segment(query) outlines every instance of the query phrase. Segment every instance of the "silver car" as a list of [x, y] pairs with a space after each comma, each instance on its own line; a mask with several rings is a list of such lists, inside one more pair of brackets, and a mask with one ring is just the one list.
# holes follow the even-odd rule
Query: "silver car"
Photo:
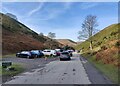
[[59, 59], [60, 57], [60, 61], [65, 60], [71, 60], [69, 52], [66, 51], [61, 53]]

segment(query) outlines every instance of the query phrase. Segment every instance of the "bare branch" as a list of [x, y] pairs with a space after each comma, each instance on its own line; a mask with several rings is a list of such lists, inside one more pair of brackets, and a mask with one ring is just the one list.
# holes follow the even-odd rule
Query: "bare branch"
[[98, 25], [97, 21], [97, 17], [92, 15], [88, 15], [85, 19], [83, 23], [82, 24], [82, 30], [78, 32], [79, 36], [78, 37], [79, 40], [89, 38], [94, 35], [97, 31], [96, 28]]

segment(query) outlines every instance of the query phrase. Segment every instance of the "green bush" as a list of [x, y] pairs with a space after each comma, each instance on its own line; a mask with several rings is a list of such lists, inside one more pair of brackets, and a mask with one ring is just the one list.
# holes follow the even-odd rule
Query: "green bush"
[[101, 45], [103, 43], [101, 42], [97, 42], [97, 45]]
[[108, 49], [107, 46], [103, 45], [102, 47], [101, 45], [101, 50], [105, 50]]
[[117, 34], [119, 32], [111, 32], [111, 34], [109, 35], [113, 36]]
[[115, 43], [116, 48], [117, 47], [120, 47], [120, 42], [119, 41]]

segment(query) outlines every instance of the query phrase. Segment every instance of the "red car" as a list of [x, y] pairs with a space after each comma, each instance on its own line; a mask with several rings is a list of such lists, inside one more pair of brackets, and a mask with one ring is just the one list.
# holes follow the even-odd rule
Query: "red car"
[[60, 52], [58, 51], [56, 51], [56, 55], [59, 56], [60, 56]]

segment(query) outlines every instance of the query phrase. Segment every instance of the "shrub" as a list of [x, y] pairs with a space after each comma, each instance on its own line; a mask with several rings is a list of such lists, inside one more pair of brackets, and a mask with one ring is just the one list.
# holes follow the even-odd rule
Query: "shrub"
[[96, 55], [98, 53], [96, 52], [92, 52], [92, 55]]
[[116, 48], [117, 47], [120, 47], [120, 42], [119, 41], [115, 43]]
[[111, 35], [112, 36], [117, 34], [119, 32], [111, 32], [110, 36]]
[[90, 52], [86, 53], [90, 55], [91, 53]]
[[102, 42], [97, 42], [97, 45], [101, 45]]
[[107, 39], [106, 35], [103, 39], [103, 40]]
[[106, 50], [107, 48], [104, 44], [102, 47], [101, 45], [101, 50]]

